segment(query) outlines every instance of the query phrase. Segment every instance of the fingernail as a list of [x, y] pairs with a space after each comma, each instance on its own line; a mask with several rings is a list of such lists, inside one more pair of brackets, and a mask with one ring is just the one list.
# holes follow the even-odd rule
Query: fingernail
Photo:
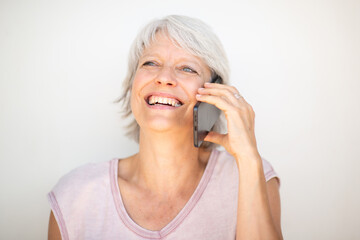
[[202, 96], [200, 94], [196, 94], [196, 98], [200, 98]]
[[204, 88], [200, 88], [197, 90], [201, 90], [199, 91], [204, 90]]
[[207, 82], [206, 81], [204, 85], [210, 85], [212, 83]]

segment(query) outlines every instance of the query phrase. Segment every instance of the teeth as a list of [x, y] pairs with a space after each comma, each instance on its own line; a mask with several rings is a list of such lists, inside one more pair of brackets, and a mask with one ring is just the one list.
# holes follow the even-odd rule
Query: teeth
[[176, 100], [171, 98], [162, 97], [158, 96], [150, 96], [148, 101], [150, 102], [148, 103], [152, 105], [157, 103], [166, 104], [170, 105], [174, 107], [178, 107], [182, 105]]
[[149, 104], [154, 104], [155, 102], [155, 101], [154, 97], [150, 97], [149, 100]]

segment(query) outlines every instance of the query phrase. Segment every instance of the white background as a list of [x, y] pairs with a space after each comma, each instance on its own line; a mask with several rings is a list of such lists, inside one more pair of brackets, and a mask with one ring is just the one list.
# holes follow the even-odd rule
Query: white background
[[112, 103], [120, 94], [122, 80], [126, 74], [127, 56], [129, 47], [138, 30], [151, 19], [171, 14], [181, 14], [200, 18], [211, 26], [221, 39], [227, 52], [232, 70], [231, 81], [252, 105], [256, 113], [256, 131], [260, 154], [271, 162], [281, 177], [282, 225], [285, 239], [299, 240], [308, 239], [360, 239], [360, 162], [360, 96], [360, 0], [317, 1], [313, 0], [291, 1], [287, 0], [219, 1], [142, 1], [138, 0], [124, 1], [27, 1], [1, 0], [0, 5], [0, 212], [0, 239], [46, 239], [49, 210], [46, 195], [62, 175], [84, 163], [110, 160], [114, 157], [125, 157], [137, 151], [137, 145], [124, 136], [123, 123], [119, 113], [120, 106]]

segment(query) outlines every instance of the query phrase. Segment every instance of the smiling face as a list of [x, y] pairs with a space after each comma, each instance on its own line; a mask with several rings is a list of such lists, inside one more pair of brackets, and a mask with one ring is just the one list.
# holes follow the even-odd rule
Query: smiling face
[[157, 131], [162, 131], [184, 129], [188, 129], [192, 131], [192, 126], [193, 108], [196, 103], [196, 95], [198, 88], [202, 87], [204, 83], [210, 81], [211, 76], [211, 72], [207, 65], [198, 57], [195, 56], [175, 45], [165, 34], [160, 32], [156, 34], [156, 37], [152, 44], [144, 50], [143, 54], [139, 60], [138, 67], [133, 83], [131, 98], [131, 108], [135, 118], [141, 129], [149, 129]]

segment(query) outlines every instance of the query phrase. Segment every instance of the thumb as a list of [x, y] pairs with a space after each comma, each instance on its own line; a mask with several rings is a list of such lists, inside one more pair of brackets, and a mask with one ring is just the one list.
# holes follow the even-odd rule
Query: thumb
[[225, 139], [227, 134], [222, 134], [215, 132], [212, 131], [207, 134], [207, 135], [204, 139], [205, 141], [212, 142], [216, 144], [223, 145]]

